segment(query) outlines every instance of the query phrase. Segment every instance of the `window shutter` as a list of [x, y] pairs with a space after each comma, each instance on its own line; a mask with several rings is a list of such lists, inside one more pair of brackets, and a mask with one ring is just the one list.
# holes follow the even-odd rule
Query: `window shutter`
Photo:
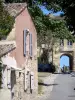
[[62, 38], [60, 41], [60, 45], [63, 46], [64, 46], [64, 40]]
[[26, 56], [26, 30], [24, 30], [23, 39], [24, 37], [24, 56]]
[[7, 85], [10, 90], [11, 87], [11, 69], [7, 69]]
[[69, 39], [67, 42], [67, 45], [69, 45]]
[[70, 45], [72, 45], [72, 41], [70, 41]]
[[30, 84], [31, 82], [30, 87], [32, 91], [34, 88], [34, 74], [35, 73], [31, 72], [30, 79]]
[[7, 88], [7, 66], [4, 66], [3, 69], [3, 88]]
[[28, 87], [28, 78], [29, 72], [26, 67], [24, 75], [24, 90], [26, 91]]
[[30, 34], [30, 38], [29, 41], [30, 39], [29, 46], [29, 53], [31, 58], [32, 56], [32, 34]]

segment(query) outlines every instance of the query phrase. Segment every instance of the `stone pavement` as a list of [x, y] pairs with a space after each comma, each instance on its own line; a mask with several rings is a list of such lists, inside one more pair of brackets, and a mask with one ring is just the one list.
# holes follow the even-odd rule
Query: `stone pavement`
[[51, 74], [51, 75], [45, 78], [44, 79], [43, 90], [43, 94], [42, 94], [38, 96], [38, 100], [45, 100], [49, 97], [52, 90], [53, 89], [54, 81], [58, 75], [56, 74]]
[[74, 91], [75, 85], [75, 77], [73, 77], [69, 74], [60, 74], [55, 81], [55, 83], [59, 84], [55, 87], [53, 89], [51, 93], [51, 96], [46, 99], [47, 100], [75, 100], [75, 89]]
[[[53, 87], [49, 85], [50, 86], [46, 86], [46, 91], [45, 89], [44, 95], [41, 96], [40, 99], [37, 100], [43, 100], [41, 99], [46, 100], [75, 100], [75, 89], [74, 91], [75, 85], [75, 79], [74, 75], [73, 78], [71, 74], [60, 74], [56, 77], [55, 75], [56, 78], [54, 82], [51, 83], [51, 80], [50, 83], [51, 85], [53, 83]], [[48, 82], [49, 84], [49, 79], [45, 82]]]

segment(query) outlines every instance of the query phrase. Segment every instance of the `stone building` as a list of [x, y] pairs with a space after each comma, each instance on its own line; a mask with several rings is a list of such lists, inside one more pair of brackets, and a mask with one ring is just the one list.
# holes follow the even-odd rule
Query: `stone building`
[[[57, 39], [58, 40], [53, 46], [53, 52], [52, 49], [49, 53], [49, 55], [48, 62], [52, 62], [57, 68], [57, 71], [59, 69], [60, 65], [60, 60], [62, 56], [68, 56], [69, 58], [69, 70], [71, 71], [75, 71], [75, 43], [74, 43], [70, 41], [65, 39], [61, 40]], [[44, 43], [42, 46], [42, 50], [39, 46], [37, 50], [38, 51], [37, 54], [38, 52], [38, 57], [40, 57], [42, 55], [43, 51], [43, 49], [48, 49], [47, 44], [45, 45]]]
[[60, 42], [58, 42], [58, 43], [54, 45], [53, 52], [53, 63], [57, 66], [59, 67], [60, 65], [60, 58], [64, 55], [69, 57], [69, 63], [70, 67], [69, 65], [70, 71], [75, 71], [75, 43], [72, 42], [68, 40], [64, 39], [65, 40], [60, 40]]
[[[2, 89], [0, 91], [2, 95], [0, 97], [2, 97], [2, 99], [0, 100], [6, 100], [4, 99], [11, 100], [36, 100], [37, 96], [37, 90], [38, 86], [37, 77], [37, 35], [36, 30], [29, 13], [27, 8], [27, 4], [25, 3], [14, 3], [10, 4], [6, 4], [4, 5], [6, 9], [10, 14], [11, 15], [15, 18], [15, 22], [12, 30], [9, 34], [6, 39], [1, 41], [0, 50], [0, 54], [1, 62], [3, 66], [2, 77]], [[8, 45], [11, 44], [10, 46]]]

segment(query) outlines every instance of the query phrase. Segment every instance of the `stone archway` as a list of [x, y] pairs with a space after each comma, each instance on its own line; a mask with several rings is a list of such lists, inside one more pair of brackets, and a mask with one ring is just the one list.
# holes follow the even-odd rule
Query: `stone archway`
[[70, 59], [70, 69], [71, 71], [75, 71], [75, 52], [73, 51], [62, 51], [55, 53], [54, 51], [53, 56], [53, 64], [57, 66], [58, 66], [59, 69], [60, 66], [60, 57], [64, 55], [68, 56]]
[[61, 46], [60, 41], [54, 45], [53, 50], [53, 64], [54, 64], [59, 67], [60, 67], [60, 57], [63, 55], [65, 55], [69, 57], [70, 59], [70, 70], [75, 71], [75, 43], [71, 44], [73, 45], [68, 45], [68, 40], [64, 39], [64, 40]]
[[69, 57], [69, 70], [72, 71], [73, 69], [73, 55], [69, 53], [64, 53], [59, 57], [62, 58], [60, 57], [65, 56]]

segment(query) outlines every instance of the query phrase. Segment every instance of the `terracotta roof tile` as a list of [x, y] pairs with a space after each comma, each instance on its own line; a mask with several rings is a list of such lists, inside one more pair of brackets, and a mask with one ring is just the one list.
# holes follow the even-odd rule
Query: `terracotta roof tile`
[[4, 4], [5, 9], [10, 13], [10, 15], [14, 16], [15, 17], [23, 11], [27, 6], [27, 4], [25, 3], [7, 3], [9, 4]]

